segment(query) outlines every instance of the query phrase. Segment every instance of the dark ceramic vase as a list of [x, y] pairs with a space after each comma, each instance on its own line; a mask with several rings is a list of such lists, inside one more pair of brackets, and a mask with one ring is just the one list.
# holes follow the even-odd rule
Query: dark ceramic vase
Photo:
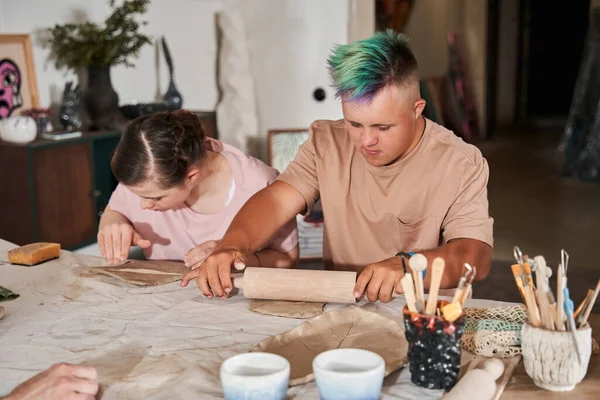
[[110, 72], [110, 66], [88, 66], [88, 84], [83, 95], [83, 101], [85, 109], [90, 119], [92, 124], [90, 128], [95, 130], [116, 129], [116, 118], [119, 112], [119, 96], [112, 86]]

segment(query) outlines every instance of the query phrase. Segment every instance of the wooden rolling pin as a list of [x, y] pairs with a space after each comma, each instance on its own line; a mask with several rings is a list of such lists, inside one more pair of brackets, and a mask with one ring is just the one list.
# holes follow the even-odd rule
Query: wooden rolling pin
[[[243, 289], [245, 298], [254, 299], [279, 300], [317, 302], [346, 303], [351, 304], [357, 301], [353, 294], [358, 273], [350, 271], [334, 271], [264, 268], [255, 267], [249, 267], [244, 270], [243, 276], [233, 278], [234, 288]], [[393, 297], [400, 295], [394, 292]]]

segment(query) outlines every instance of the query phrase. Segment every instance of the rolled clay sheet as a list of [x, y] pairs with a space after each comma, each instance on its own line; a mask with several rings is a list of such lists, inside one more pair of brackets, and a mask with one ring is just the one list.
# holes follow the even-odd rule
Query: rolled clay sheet
[[120, 265], [115, 266], [97, 267], [91, 267], [87, 269], [87, 273], [91, 275], [107, 275], [136, 286], [153, 286], [165, 284], [180, 280], [189, 269], [181, 262], [153, 260], [151, 261], [130, 260]]
[[251, 300], [250, 303], [249, 310], [253, 312], [265, 315], [301, 319], [308, 319], [323, 314], [323, 310], [325, 303], [309, 302], [281, 301], [273, 300]]
[[265, 352], [277, 354], [286, 358], [290, 363], [290, 387], [312, 381], [314, 377], [312, 370], [313, 359], [319, 354], [328, 350], [340, 348], [353, 348], [369, 350], [378, 354], [385, 360], [386, 367], [385, 372], [386, 376], [398, 370], [407, 363], [408, 344], [404, 335], [404, 329], [394, 321], [375, 313], [366, 311], [359, 307], [352, 307], [324, 313], [285, 333], [265, 339], [250, 351], [255, 352]]

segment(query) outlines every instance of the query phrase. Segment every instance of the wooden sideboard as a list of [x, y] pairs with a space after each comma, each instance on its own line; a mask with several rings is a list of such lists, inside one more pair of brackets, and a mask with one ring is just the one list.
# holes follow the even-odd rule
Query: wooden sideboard
[[110, 160], [120, 138], [120, 132], [86, 132], [81, 137], [61, 140], [48, 140], [39, 138], [25, 146], [0, 142], [0, 207], [2, 214], [0, 218], [0, 237], [20, 245], [40, 241], [59, 242], [63, 248], [72, 250], [95, 242], [99, 218], [117, 184], [110, 168]]
[[[64, 249], [73, 250], [95, 242], [99, 220], [117, 184], [110, 168], [110, 161], [121, 135], [119, 131], [113, 132], [84, 132], [81, 137], [61, 140], [50, 140], [39, 138], [29, 144], [21, 145], [0, 141], [0, 238], [21, 245], [41, 241], [59, 242]], [[193, 111], [199, 118], [207, 136], [217, 138], [216, 113], [208, 111]]]

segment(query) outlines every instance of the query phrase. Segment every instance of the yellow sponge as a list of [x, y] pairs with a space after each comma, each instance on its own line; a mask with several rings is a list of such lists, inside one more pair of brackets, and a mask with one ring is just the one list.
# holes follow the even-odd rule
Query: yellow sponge
[[9, 251], [8, 256], [9, 262], [12, 264], [26, 265], [31, 266], [59, 257], [61, 246], [57, 243], [39, 242], [41, 243], [33, 243]]

